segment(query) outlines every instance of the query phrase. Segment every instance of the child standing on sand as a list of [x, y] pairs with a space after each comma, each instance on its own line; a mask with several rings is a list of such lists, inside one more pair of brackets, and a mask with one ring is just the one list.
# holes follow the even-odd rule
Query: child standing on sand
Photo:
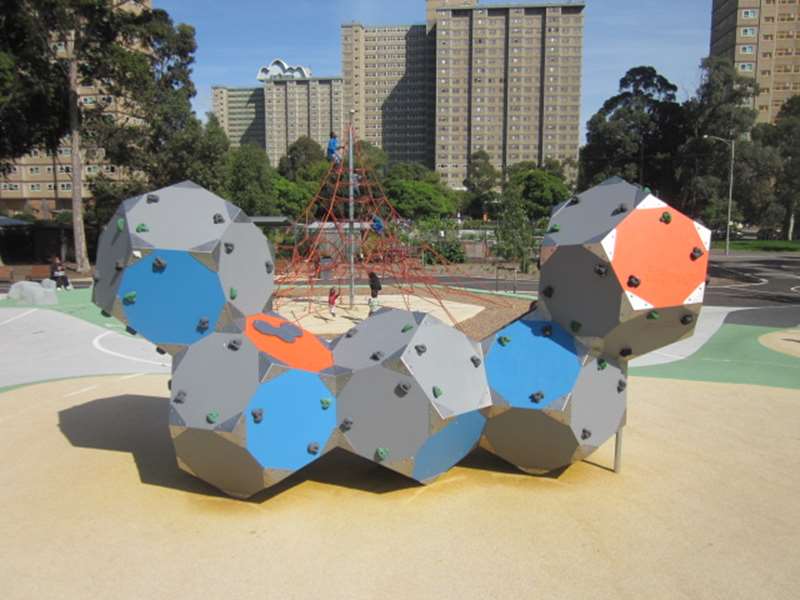
[[340, 295], [340, 291], [332, 287], [331, 287], [329, 291], [328, 299], [328, 303], [331, 316], [334, 317], [336, 316], [336, 303]]

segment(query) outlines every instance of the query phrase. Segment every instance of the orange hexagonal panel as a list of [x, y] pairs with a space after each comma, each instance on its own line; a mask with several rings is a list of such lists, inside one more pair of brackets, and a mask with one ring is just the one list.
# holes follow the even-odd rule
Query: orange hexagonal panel
[[320, 338], [308, 331], [276, 315], [259, 313], [246, 318], [245, 334], [258, 350], [290, 367], [312, 372], [318, 372], [333, 366], [333, 355], [330, 349]]
[[683, 214], [669, 207], [636, 209], [616, 227], [616, 238], [612, 266], [623, 289], [635, 295], [656, 307], [678, 306], [687, 303], [687, 299], [705, 282], [708, 262], [708, 250], [694, 222]]

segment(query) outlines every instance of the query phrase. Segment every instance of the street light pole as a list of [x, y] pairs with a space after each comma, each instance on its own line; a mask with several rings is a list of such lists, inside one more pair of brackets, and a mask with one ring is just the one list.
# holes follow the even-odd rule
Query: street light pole
[[348, 130], [349, 134], [348, 144], [349, 158], [349, 225], [348, 229], [349, 233], [349, 272], [350, 280], [349, 293], [350, 307], [353, 308], [355, 304], [355, 247], [354, 224], [354, 187], [353, 142], [353, 119], [355, 110], [351, 109], [350, 114], [350, 121]]
[[725, 254], [727, 257], [730, 253], [730, 233], [732, 214], [732, 202], [734, 186], [735, 151], [735, 139], [728, 139], [710, 135], [704, 135], [702, 139], [711, 139], [723, 142], [729, 145], [731, 151], [731, 155], [729, 177], [729, 190], [727, 212]]

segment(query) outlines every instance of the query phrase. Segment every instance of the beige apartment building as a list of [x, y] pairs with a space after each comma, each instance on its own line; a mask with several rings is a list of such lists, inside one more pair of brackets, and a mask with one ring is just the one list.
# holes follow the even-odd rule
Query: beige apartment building
[[415, 161], [433, 168], [434, 158], [435, 114], [436, 91], [435, 86], [435, 38], [425, 25], [367, 26], [356, 23], [342, 25], [341, 35], [345, 107], [355, 110], [354, 122], [358, 137], [383, 148], [394, 161]]
[[264, 94], [263, 87], [231, 87], [213, 86], [212, 91], [212, 110], [226, 134], [232, 146], [237, 147], [246, 144], [253, 144], [264, 148], [266, 143], [266, 128]]
[[740, 74], [755, 77], [761, 91], [752, 104], [758, 112], [758, 122], [773, 122], [786, 100], [792, 96], [800, 94], [800, 0], [714, 0], [712, 8], [711, 54], [731, 58]]
[[343, 80], [337, 77], [312, 77], [310, 69], [300, 66], [290, 66], [278, 58], [268, 66], [260, 69], [257, 78], [264, 82], [261, 87], [236, 88], [219, 86], [213, 87], [213, 111], [227, 135], [232, 146], [236, 147], [250, 143], [265, 149], [272, 165], [277, 165], [281, 157], [285, 155], [289, 146], [301, 137], [307, 136], [326, 146], [331, 131], [341, 132], [345, 124]]
[[502, 170], [521, 161], [541, 162], [550, 157], [561, 160], [576, 159], [579, 146], [583, 21], [584, 4], [576, 2], [559, 4], [516, 4], [437, 8], [436, 13], [436, 169], [452, 187], [460, 187], [466, 174], [469, 156], [480, 150], [487, 152], [496, 168]]
[[393, 160], [416, 161], [436, 169], [451, 187], [462, 187], [470, 155], [482, 149], [488, 153], [498, 170], [523, 161], [543, 162], [545, 158], [576, 159], [579, 145], [581, 74], [584, 3], [576, 2], [537, 4], [479, 4], [474, 0], [427, 0], [427, 25], [368, 27], [357, 23], [342, 25], [342, 47], [346, 106], [356, 108], [355, 122], [361, 137], [385, 149]]

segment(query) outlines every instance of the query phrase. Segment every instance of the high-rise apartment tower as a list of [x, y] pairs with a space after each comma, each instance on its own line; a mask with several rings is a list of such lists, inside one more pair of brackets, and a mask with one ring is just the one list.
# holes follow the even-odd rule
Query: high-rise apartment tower
[[733, 61], [738, 72], [743, 75], [755, 77], [761, 91], [753, 102], [753, 107], [758, 110], [758, 122], [773, 122], [786, 100], [792, 96], [800, 94], [800, 2], [796, 0], [712, 0], [711, 54], [726, 57]]

